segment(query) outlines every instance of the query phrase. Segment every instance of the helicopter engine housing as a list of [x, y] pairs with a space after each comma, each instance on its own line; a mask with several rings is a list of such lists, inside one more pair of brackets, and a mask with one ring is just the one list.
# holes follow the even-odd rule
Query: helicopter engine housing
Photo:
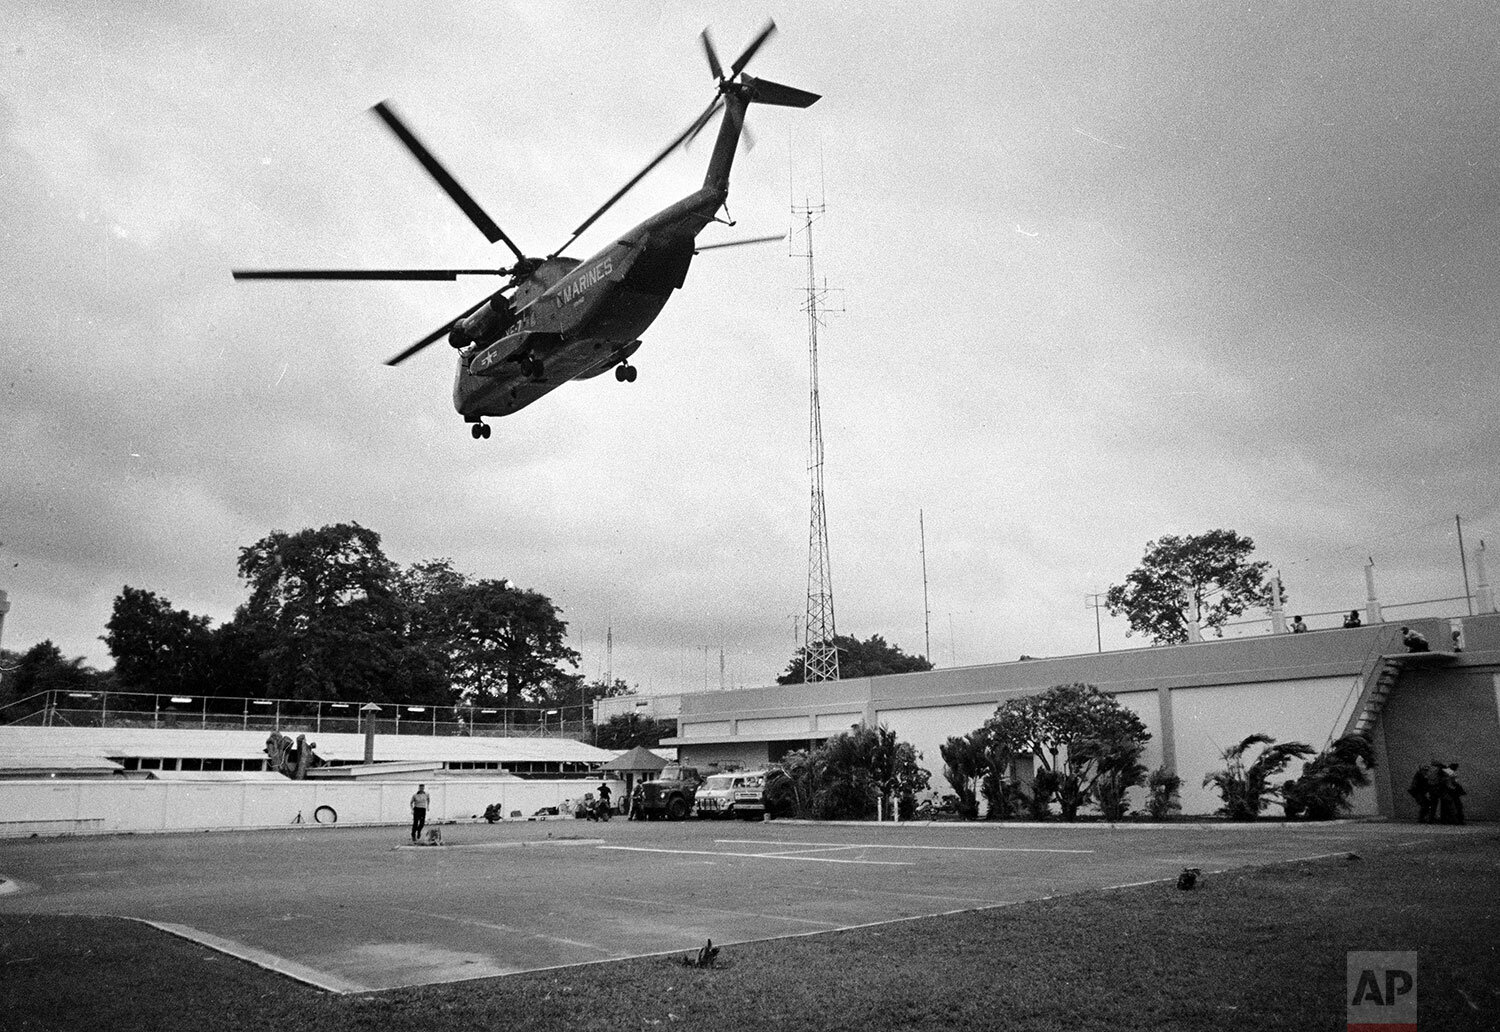
[[467, 317], [456, 322], [450, 331], [449, 344], [458, 350], [472, 343], [487, 344], [499, 339], [516, 320], [508, 300], [502, 296], [496, 295]]

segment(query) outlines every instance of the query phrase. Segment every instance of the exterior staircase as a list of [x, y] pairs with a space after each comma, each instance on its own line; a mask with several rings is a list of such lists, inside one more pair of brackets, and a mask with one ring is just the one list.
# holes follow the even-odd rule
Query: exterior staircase
[[1357, 733], [1371, 735], [1383, 711], [1386, 702], [1407, 669], [1413, 666], [1439, 666], [1454, 662], [1456, 653], [1445, 651], [1414, 653], [1403, 651], [1398, 631], [1395, 635], [1385, 634], [1381, 635], [1362, 669], [1359, 682], [1363, 687], [1341, 734]]

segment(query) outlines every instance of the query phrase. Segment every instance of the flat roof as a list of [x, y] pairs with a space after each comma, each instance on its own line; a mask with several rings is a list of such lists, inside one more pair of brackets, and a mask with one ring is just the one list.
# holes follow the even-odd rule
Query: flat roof
[[[138, 757], [226, 759], [264, 759], [268, 731], [165, 729], [122, 727], [92, 728], [12, 726], [0, 728], [0, 755], [11, 768], [34, 768], [36, 759], [59, 756], [100, 759]], [[617, 754], [571, 739], [470, 736], [378, 735], [375, 744], [375, 760], [382, 762], [430, 763], [485, 762], [604, 763]], [[322, 760], [363, 763], [366, 738], [360, 733], [314, 733], [282, 730], [293, 740], [302, 733]]]

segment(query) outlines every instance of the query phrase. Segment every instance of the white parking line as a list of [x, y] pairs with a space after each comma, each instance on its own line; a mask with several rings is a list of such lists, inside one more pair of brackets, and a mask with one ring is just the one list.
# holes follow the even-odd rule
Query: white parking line
[[738, 857], [760, 859], [776, 859], [798, 861], [893, 866], [914, 866], [912, 862], [849, 859], [791, 855], [780, 855], [776, 853], [747, 853], [720, 851], [680, 850], [657, 848], [621, 846], [599, 846], [600, 850], [628, 851], [682, 855], [696, 855], [722, 857]]
[[1025, 847], [936, 846], [932, 845], [908, 845], [883, 843], [875, 844], [850, 844], [794, 841], [715, 839], [718, 844], [743, 844], [823, 847], [841, 849], [865, 848], [870, 849], [919, 850], [976, 852], [1094, 854], [1095, 850]]

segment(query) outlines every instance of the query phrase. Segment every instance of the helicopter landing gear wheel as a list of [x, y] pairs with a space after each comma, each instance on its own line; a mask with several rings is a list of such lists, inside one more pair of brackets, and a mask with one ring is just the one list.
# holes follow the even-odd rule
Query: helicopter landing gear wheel
[[637, 369], [627, 363], [623, 362], [615, 368], [616, 379], [621, 382], [634, 382], [637, 377]]
[[491, 432], [491, 428], [487, 425], [481, 422], [475, 422], [471, 427], [471, 434], [474, 439], [489, 439]]

